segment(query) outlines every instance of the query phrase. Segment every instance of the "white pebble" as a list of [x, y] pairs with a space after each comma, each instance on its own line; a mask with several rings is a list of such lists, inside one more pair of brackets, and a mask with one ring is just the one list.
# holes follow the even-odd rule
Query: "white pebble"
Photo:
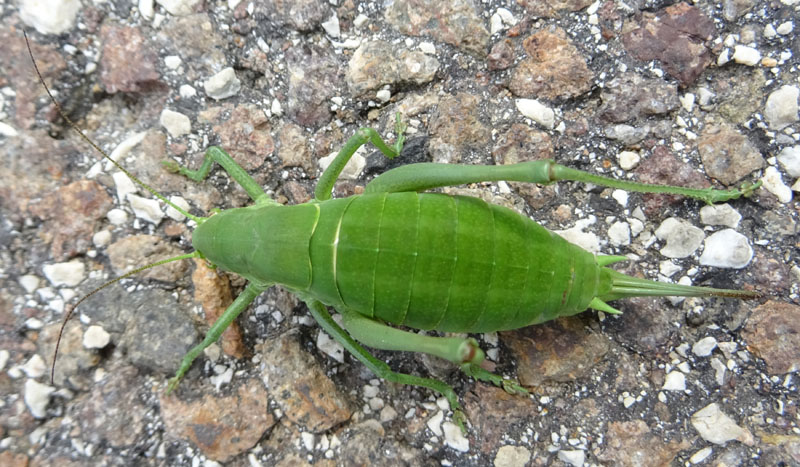
[[580, 450], [558, 450], [558, 459], [574, 467], [582, 467], [585, 461], [585, 455], [584, 451]]
[[381, 103], [384, 103], [388, 102], [391, 98], [391, 93], [389, 90], [383, 89], [378, 91], [377, 90], [376, 97]]
[[130, 178], [122, 172], [119, 171], [112, 174], [112, 178], [114, 181], [118, 199], [120, 204], [124, 203], [129, 194], [134, 194], [138, 192], [138, 188]]
[[[356, 180], [366, 166], [366, 160], [360, 153], [364, 147], [362, 146], [352, 157], [345, 166], [340, 175], [340, 179]], [[320, 169], [323, 171], [331, 164], [338, 153], [334, 152], [329, 155], [319, 160]]]
[[779, 130], [793, 123], [798, 120], [798, 98], [800, 98], [800, 89], [795, 86], [784, 85], [780, 88], [772, 92], [767, 99], [764, 111], [764, 116], [772, 129]]
[[734, 48], [733, 60], [738, 63], [750, 66], [754, 66], [758, 64], [761, 59], [761, 55], [759, 51], [751, 47], [740, 45], [736, 45]]
[[698, 101], [701, 107], [707, 106], [711, 103], [715, 96], [716, 95], [712, 91], [705, 87], [700, 87], [697, 91]]
[[795, 146], [783, 148], [777, 157], [779, 162], [789, 176], [796, 178], [800, 177], [800, 144]]
[[682, 96], [679, 96], [679, 100], [682, 106], [686, 111], [692, 113], [695, 103], [696, 96], [692, 93], [687, 93]]
[[599, 239], [593, 232], [589, 232], [583, 231], [589, 226], [595, 223], [597, 219], [591, 216], [587, 219], [579, 219], [572, 228], [561, 230], [555, 230], [554, 232], [562, 237], [569, 242], [579, 246], [588, 251], [595, 254], [599, 253], [600, 248]]
[[[171, 206], [167, 205], [166, 211], [166, 215], [172, 219], [178, 222], [183, 222], [186, 218], [184, 215]], [[187, 212], [190, 210], [190, 205], [183, 197], [175, 195], [170, 197], [169, 200], [174, 204], [181, 208]]]
[[496, 13], [491, 16], [490, 21], [490, 34], [493, 35], [503, 30], [504, 26], [501, 17]]
[[144, 19], [148, 20], [152, 20], [155, 14], [154, 0], [138, 0], [138, 8], [139, 12]]
[[44, 326], [44, 322], [37, 318], [31, 317], [26, 320], [24, 324], [26, 328], [33, 330], [39, 330], [43, 328]]
[[8, 350], [2, 349], [4, 350], [0, 350], [0, 371], [4, 369], [7, 364], [10, 357], [10, 353]]
[[382, 423], [388, 422], [394, 420], [398, 414], [394, 408], [386, 404], [380, 412], [379, 418]]
[[656, 236], [660, 239], [666, 241], [666, 245], [660, 250], [661, 255], [671, 258], [683, 258], [692, 254], [702, 243], [705, 235], [702, 230], [681, 219], [671, 217], [662, 222], [655, 232]]
[[712, 368], [715, 370], [715, 379], [718, 386], [723, 386], [725, 379], [725, 374], [727, 369], [724, 363], [717, 357], [712, 358], [710, 363]]
[[237, 94], [241, 88], [241, 82], [236, 76], [235, 71], [230, 67], [224, 69], [207, 80], [204, 84], [204, 90], [208, 96], [216, 100], [220, 100]]
[[660, 262], [659, 267], [659, 272], [666, 277], [670, 277], [681, 270], [681, 267], [676, 264], [670, 260], [665, 260]]
[[642, 221], [636, 218], [632, 217], [628, 219], [631, 230], [631, 235], [635, 237], [639, 235], [644, 229], [644, 225]]
[[92, 240], [94, 246], [98, 248], [102, 248], [108, 245], [112, 239], [112, 235], [110, 231], [106, 230], [100, 230], [93, 235]]
[[160, 208], [160, 204], [158, 200], [145, 198], [132, 194], [127, 196], [136, 217], [157, 225], [163, 220], [164, 214]]
[[110, 334], [100, 326], [96, 325], [93, 325], [88, 327], [83, 336], [83, 346], [88, 349], [101, 349], [106, 347], [110, 341]]
[[436, 53], [436, 49], [434, 44], [430, 42], [422, 42], [419, 44], [419, 48], [424, 54], [429, 55], [435, 55]]
[[353, 25], [356, 27], [360, 27], [364, 25], [369, 19], [369, 17], [362, 13], [361, 12], [353, 21]]
[[118, 226], [122, 225], [126, 223], [128, 219], [128, 213], [121, 209], [116, 208], [111, 210], [110, 210], [106, 216], [110, 223], [114, 225]]
[[[113, 149], [109, 157], [115, 161], [118, 161], [124, 158], [138, 145], [142, 142], [147, 133], [145, 132], [138, 132], [126, 138]], [[109, 168], [111, 167], [110, 163], [106, 166]]]
[[427, 427], [437, 436], [442, 436], [442, 427], [441, 425], [444, 418], [444, 413], [440, 410], [430, 418], [426, 422]]
[[274, 99], [271, 104], [270, 112], [275, 116], [278, 116], [282, 115], [283, 111], [282, 107], [280, 103], [277, 99]]
[[179, 86], [179, 94], [182, 98], [187, 99], [194, 97], [198, 94], [196, 90], [193, 86], [186, 84]]
[[85, 265], [80, 260], [73, 260], [68, 262], [45, 265], [43, 269], [45, 276], [52, 285], [57, 286], [65, 285], [71, 287], [77, 286], [84, 278], [85, 274]]
[[39, 354], [34, 354], [31, 358], [20, 367], [21, 371], [30, 378], [37, 378], [45, 374], [47, 370], [47, 366], [43, 358]]
[[692, 415], [691, 420], [691, 424], [698, 432], [702, 438], [715, 444], [723, 445], [729, 441], [734, 440], [738, 440], [747, 445], [753, 445], [754, 441], [752, 434], [747, 430], [740, 427], [736, 424], [734, 420], [721, 411], [717, 403], [712, 403]]
[[707, 266], [741, 269], [749, 264], [753, 256], [753, 251], [749, 244], [748, 238], [732, 229], [726, 229], [719, 232], [714, 233], [705, 240], [705, 245], [704, 250], [699, 260], [700, 264]]
[[164, 57], [164, 63], [167, 68], [172, 69], [176, 69], [180, 66], [182, 62], [180, 57], [175, 55], [171, 55]]
[[313, 433], [302, 432], [301, 435], [301, 439], [304, 446], [308, 451], [313, 451], [314, 446], [315, 442], [315, 437]]
[[692, 352], [696, 355], [700, 357], [704, 357], [709, 356], [717, 345], [717, 340], [712, 336], [706, 336], [695, 343], [692, 347]]
[[218, 391], [222, 386], [231, 382], [233, 377], [233, 368], [220, 365], [215, 366], [215, 371], [220, 370], [217, 375], [212, 375], [209, 379], [212, 384]]
[[78, 13], [82, 6], [80, 0], [23, 0], [20, 6], [20, 17], [25, 24], [35, 28], [40, 34], [61, 34], [66, 32], [73, 28]]
[[621, 168], [625, 170], [630, 170], [636, 167], [639, 163], [641, 159], [640, 155], [636, 152], [630, 151], [623, 151], [618, 154], [618, 162]]
[[463, 434], [460, 428], [455, 424], [451, 422], [446, 422], [442, 425], [444, 436], [445, 444], [455, 450], [461, 452], [465, 452], [469, 451], [469, 441]]
[[365, 385], [363, 388], [364, 398], [368, 399], [376, 397], [379, 393], [379, 389], [378, 386], [369, 385]]
[[340, 29], [340, 23], [337, 15], [334, 13], [329, 19], [321, 23], [322, 27], [329, 36], [336, 38], [340, 37], [341, 32]]
[[40, 283], [40, 279], [35, 275], [27, 274], [29, 275], [24, 275], [19, 278], [19, 283], [27, 293], [32, 293], [39, 287]]
[[629, 408], [636, 402], [635, 398], [629, 395], [623, 398], [623, 405], [625, 408]]
[[319, 350], [321, 351], [340, 363], [344, 363], [344, 348], [339, 342], [331, 338], [326, 332], [320, 331], [317, 336], [316, 344]]
[[46, 415], [46, 409], [50, 399], [50, 395], [55, 391], [55, 388], [48, 385], [42, 384], [32, 379], [28, 379], [25, 383], [24, 390], [24, 401], [31, 413], [36, 418], [44, 418]]
[[781, 35], [788, 35], [792, 33], [793, 29], [793, 25], [792, 21], [786, 21], [778, 26], [776, 29], [776, 32]]
[[700, 464], [705, 460], [713, 453], [713, 449], [710, 447], [706, 447], [701, 449], [692, 455], [688, 460], [693, 464]]
[[761, 180], [765, 189], [776, 196], [781, 203], [789, 203], [792, 199], [793, 195], [790, 187], [784, 184], [780, 172], [774, 166], [770, 166], [765, 169], [764, 174]]
[[516, 99], [516, 108], [526, 117], [548, 129], [553, 129], [555, 125], [555, 115], [554, 111], [537, 100], [533, 99]]
[[194, 13], [196, 6], [202, 0], [155, 0], [160, 5], [172, 15], [177, 16], [186, 16]]
[[159, 120], [160, 124], [165, 128], [171, 137], [175, 138], [191, 133], [191, 121], [187, 116], [181, 113], [166, 108], [162, 110]]
[[608, 239], [611, 244], [615, 246], [622, 246], [630, 244], [630, 228], [628, 222], [616, 221], [608, 230]]
[[723, 225], [731, 228], [736, 229], [742, 217], [736, 210], [726, 203], [726, 204], [709, 205], [703, 206], [700, 210], [700, 218], [702, 223], [706, 225]]
[[774, 38], [777, 34], [777, 32], [772, 24], [767, 24], [764, 29], [763, 34], [764, 37], [768, 39]]
[[612, 192], [612, 196], [622, 207], [626, 207], [628, 203], [629, 195], [627, 191], [617, 189]]
[[531, 452], [526, 448], [521, 446], [505, 445], [498, 449], [494, 462], [494, 467], [522, 467], [528, 465], [531, 458]]
[[17, 136], [19, 134], [17, 130], [13, 127], [5, 123], [1, 122], [0, 123], [0, 136], [9, 137], [9, 138]]
[[372, 411], [377, 412], [384, 408], [385, 404], [385, 403], [382, 398], [376, 397], [374, 397], [368, 401], [368, 405]]
[[720, 53], [716, 61], [717, 66], [722, 66], [726, 64], [730, 61], [731, 57], [730, 56], [730, 49], [726, 48], [724, 48]]
[[666, 375], [665, 381], [662, 387], [663, 390], [678, 391], [683, 391], [686, 389], [685, 376], [682, 372], [678, 371], [672, 371]]

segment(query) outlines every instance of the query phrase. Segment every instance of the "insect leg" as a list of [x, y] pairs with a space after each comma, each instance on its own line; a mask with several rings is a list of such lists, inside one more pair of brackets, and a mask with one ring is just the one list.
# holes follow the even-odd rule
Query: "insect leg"
[[252, 301], [262, 292], [268, 288], [262, 285], [257, 285], [251, 282], [247, 286], [244, 291], [240, 293], [236, 299], [214, 323], [207, 333], [203, 341], [194, 347], [185, 355], [175, 376], [169, 380], [167, 394], [176, 388], [181, 379], [191, 366], [192, 362], [206, 348], [217, 341], [225, 330], [238, 315], [247, 308]]
[[271, 198], [266, 194], [263, 190], [241, 166], [237, 164], [229, 154], [221, 148], [216, 146], [211, 146], [206, 150], [203, 162], [200, 168], [196, 170], [192, 170], [181, 166], [172, 160], [162, 161], [162, 165], [171, 172], [178, 173], [198, 182], [202, 181], [208, 176], [213, 163], [217, 162], [246, 192], [256, 203], [272, 202]]
[[400, 154], [405, 140], [404, 132], [408, 126], [402, 121], [399, 113], [397, 113], [395, 124], [396, 141], [394, 145], [388, 145], [374, 129], [363, 127], [357, 130], [355, 134], [348, 140], [339, 152], [334, 160], [323, 173], [318, 182], [315, 191], [315, 198], [320, 201], [331, 199], [333, 187], [341, 172], [358, 148], [369, 141], [375, 146], [387, 157], [391, 159]]
[[459, 401], [452, 387], [441, 381], [429, 378], [425, 378], [393, 371], [386, 363], [374, 357], [341, 327], [333, 319], [325, 306], [317, 300], [310, 299], [306, 302], [313, 316], [323, 329], [327, 332], [356, 358], [371, 370], [377, 376], [388, 381], [425, 387], [438, 392], [447, 399], [453, 412], [453, 419], [458, 424], [462, 431], [466, 432], [464, 423], [466, 418], [460, 407]]
[[528, 393], [517, 382], [503, 378], [480, 367], [480, 363], [484, 360], [485, 355], [475, 339], [469, 338], [445, 337], [433, 337], [405, 331], [391, 327], [356, 312], [347, 311], [343, 312], [343, 323], [348, 332], [357, 340], [370, 347], [387, 350], [422, 352], [437, 356], [459, 365], [466, 374], [478, 380], [491, 383], [504, 389], [510, 393]]
[[365, 187], [365, 193], [390, 192], [423, 191], [432, 188], [490, 181], [516, 181], [548, 185], [559, 180], [571, 180], [637, 192], [674, 194], [699, 199], [708, 203], [715, 203], [750, 195], [762, 182], [743, 185], [740, 189], [718, 190], [712, 188], [698, 189], [667, 185], [656, 185], [609, 178], [574, 169], [558, 164], [551, 160], [539, 160], [507, 165], [494, 166], [423, 163], [405, 165], [388, 171], [375, 178]]

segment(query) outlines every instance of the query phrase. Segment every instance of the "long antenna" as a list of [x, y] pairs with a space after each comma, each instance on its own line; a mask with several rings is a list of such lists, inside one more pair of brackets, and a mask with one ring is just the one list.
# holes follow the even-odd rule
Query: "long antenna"
[[95, 143], [72, 121], [52, 94], [41, 74], [36, 61], [33, 55], [29, 40], [25, 28], [22, 29], [26, 44], [33, 66], [38, 78], [61, 117], [79, 134], [81, 138], [115, 166], [130, 179], [144, 188], [156, 197], [188, 218], [200, 224], [205, 221], [206, 217], [195, 216], [170, 201], [165, 197], [133, 175], [112, 158]]
[[98, 292], [113, 284], [117, 283], [121, 280], [137, 274], [142, 271], [168, 263], [185, 259], [196, 258], [203, 257], [200, 253], [196, 251], [191, 253], [173, 257], [158, 261], [135, 269], [116, 278], [112, 279], [98, 287], [82, 297], [73, 305], [69, 307], [60, 327], [52, 361], [50, 380], [51, 384], [54, 384], [54, 376], [56, 361], [65, 326], [76, 308], [83, 302]]

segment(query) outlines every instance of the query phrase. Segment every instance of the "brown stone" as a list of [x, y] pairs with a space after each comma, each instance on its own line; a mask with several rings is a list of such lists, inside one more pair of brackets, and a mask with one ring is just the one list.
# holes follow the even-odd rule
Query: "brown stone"
[[[640, 182], [654, 184], [665, 184], [695, 188], [708, 188], [710, 184], [705, 178], [691, 166], [680, 159], [664, 146], [656, 146], [649, 157], [645, 158], [634, 171]], [[645, 212], [650, 215], [660, 211], [666, 205], [680, 202], [683, 198], [676, 195], [660, 194], [643, 194]]]
[[579, 317], [566, 317], [538, 325], [502, 333], [505, 342], [511, 349], [518, 364], [517, 374], [521, 383], [525, 387], [538, 386], [546, 382], [559, 382], [572, 381], [588, 374], [592, 367], [602, 360], [609, 348], [608, 340], [592, 330], [587, 330]]
[[279, 143], [277, 153], [282, 162], [281, 167], [301, 167], [305, 170], [310, 173], [315, 169], [314, 163], [309, 145], [309, 136], [305, 134], [302, 127], [291, 123], [287, 123], [280, 128], [278, 137]]
[[473, 144], [483, 144], [488, 141], [490, 134], [489, 128], [480, 121], [479, 97], [465, 93], [458, 93], [441, 99], [430, 125], [431, 134], [442, 142], [458, 147]]
[[214, 132], [218, 134], [221, 146], [225, 148], [237, 163], [247, 171], [251, 171], [261, 166], [274, 150], [274, 144], [268, 119], [262, 110], [253, 105], [241, 105], [235, 107], [227, 120], [213, 127]]
[[91, 237], [99, 222], [113, 206], [113, 201], [102, 186], [95, 181], [87, 180], [80, 180], [60, 188], [53, 192], [46, 194], [41, 200], [33, 202], [29, 207], [31, 213], [46, 221], [46, 225], [42, 230], [46, 242], [51, 242], [51, 252], [55, 260], [64, 260], [84, 252], [92, 245]]
[[[115, 274], [121, 275], [135, 269], [160, 260], [184, 254], [180, 249], [159, 237], [151, 235], [135, 235], [118, 240], [108, 247], [108, 255]], [[143, 271], [139, 277], [167, 282], [174, 282], [183, 277], [188, 267], [185, 261], [176, 261]]]
[[385, 15], [386, 21], [402, 33], [417, 36], [429, 36], [455, 46], [477, 56], [485, 56], [490, 36], [478, 11], [473, 2], [466, 0], [451, 0], [447, 2], [442, 2], [438, 0], [398, 0], [390, 3]]
[[95, 384], [90, 393], [81, 398], [73, 407], [69, 415], [81, 425], [82, 439], [97, 444], [105, 442], [114, 447], [124, 447], [131, 446], [145, 437], [145, 418], [149, 408], [144, 405], [138, 378], [138, 370], [129, 366], [117, 366], [108, 372], [105, 379]]
[[192, 401], [183, 401], [173, 395], [160, 397], [161, 412], [167, 432], [174, 437], [191, 441], [207, 456], [219, 462], [224, 462], [252, 448], [275, 423], [274, 416], [269, 412], [267, 394], [262, 383], [257, 379], [250, 379], [226, 396], [212, 395], [207, 393], [200, 399]]
[[537, 415], [535, 403], [526, 395], [513, 395], [500, 388], [485, 383], [477, 383], [464, 397], [464, 409], [475, 433], [480, 433], [476, 440], [478, 449], [485, 454], [490, 454], [503, 445], [504, 435], [510, 427], [516, 425], [525, 426]]
[[698, 141], [698, 149], [708, 175], [729, 186], [734, 184], [742, 179], [752, 172], [764, 167], [766, 162], [759, 152], [747, 137], [728, 125], [716, 125], [705, 129]]
[[509, 83], [509, 89], [516, 95], [522, 97], [555, 99], [576, 97], [590, 90], [594, 76], [586, 64], [585, 59], [567, 37], [563, 29], [558, 28], [553, 31], [545, 30], [533, 34], [524, 41], [523, 46], [529, 57], [520, 63], [515, 69]]
[[686, 86], [694, 82], [711, 62], [711, 52], [705, 43], [712, 38], [716, 31], [713, 21], [703, 14], [701, 10], [685, 3], [679, 3], [656, 13], [644, 13], [637, 28], [623, 35], [623, 42], [627, 50], [634, 56], [643, 61], [659, 60], [666, 71]]
[[101, 70], [100, 77], [108, 93], [127, 92], [145, 92], [164, 86], [156, 67], [158, 58], [152, 47], [139, 29], [106, 24], [101, 29], [101, 38], [103, 45], [100, 64]]
[[501, 135], [493, 149], [492, 154], [497, 164], [513, 164], [525, 161], [553, 158], [554, 151], [551, 139], [547, 132], [537, 130], [527, 125], [516, 123], [515, 122], [507, 132]]
[[773, 375], [779, 375], [800, 370], [800, 306], [771, 300], [754, 309], [743, 330], [743, 336], [747, 342], [749, 349], [766, 362], [769, 373]]
[[593, 3], [591, 0], [517, 0], [517, 2], [531, 14], [537, 17], [549, 17], [556, 18], [561, 17], [563, 13], [580, 11]]
[[263, 377], [267, 381], [271, 393], [287, 418], [295, 424], [315, 433], [323, 432], [349, 419], [351, 415], [348, 401], [315, 360], [303, 348], [296, 332], [291, 331], [275, 339], [267, 341], [257, 349], [262, 353], [264, 366]]
[[664, 442], [660, 437], [653, 434], [647, 424], [641, 420], [627, 422], [609, 422], [605, 440], [606, 447], [598, 456], [599, 460], [618, 466], [627, 467], [642, 467], [658, 465], [670, 465], [679, 451], [689, 448], [691, 444], [687, 441], [676, 441]]
[[[192, 279], [194, 286], [194, 300], [202, 304], [205, 314], [205, 319], [209, 326], [215, 323], [233, 301], [230, 283], [226, 275], [222, 274], [218, 269], [211, 269], [205, 260], [194, 258], [196, 268], [192, 275]], [[242, 337], [242, 331], [237, 322], [233, 321], [223, 333], [219, 341], [223, 352], [235, 358], [243, 358], [247, 352]]]

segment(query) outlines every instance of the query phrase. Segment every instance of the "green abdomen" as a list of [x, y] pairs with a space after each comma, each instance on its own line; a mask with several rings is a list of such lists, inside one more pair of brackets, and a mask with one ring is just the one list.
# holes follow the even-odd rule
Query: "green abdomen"
[[312, 274], [309, 292], [328, 305], [343, 306], [369, 316], [415, 328], [459, 332], [485, 332], [515, 328], [583, 311], [597, 292], [599, 270], [593, 255], [569, 243], [530, 220], [506, 208], [488, 204], [479, 199], [438, 194], [406, 192], [371, 194], [320, 203], [319, 218], [309, 246]]

